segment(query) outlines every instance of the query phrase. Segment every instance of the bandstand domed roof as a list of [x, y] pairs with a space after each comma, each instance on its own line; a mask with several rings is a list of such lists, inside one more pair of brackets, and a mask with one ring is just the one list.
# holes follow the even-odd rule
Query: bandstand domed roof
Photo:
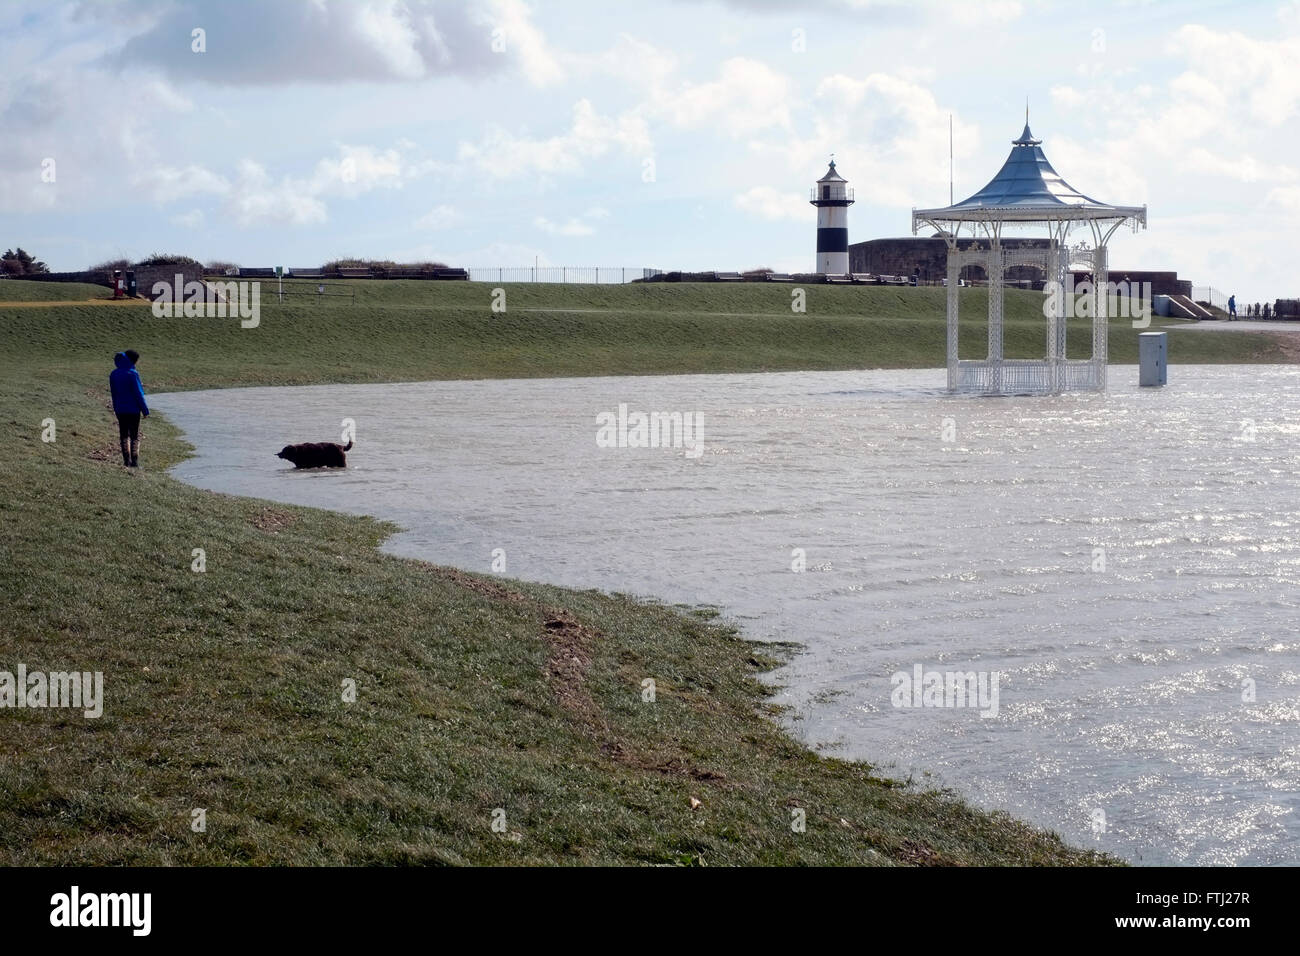
[[1041, 148], [1041, 140], [1034, 138], [1027, 121], [1021, 136], [1013, 141], [1012, 150], [998, 173], [980, 190], [966, 199], [945, 208], [913, 211], [914, 230], [917, 223], [1005, 220], [1027, 222], [1070, 220], [1120, 220], [1131, 219], [1145, 224], [1145, 206], [1117, 206], [1091, 198], [1071, 185], [1054, 169]]

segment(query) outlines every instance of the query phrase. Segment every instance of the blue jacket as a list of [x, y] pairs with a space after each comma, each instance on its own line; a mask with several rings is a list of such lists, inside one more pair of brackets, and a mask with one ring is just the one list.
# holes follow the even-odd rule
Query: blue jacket
[[140, 377], [130, 360], [124, 353], [119, 352], [114, 357], [116, 367], [109, 377], [114, 413], [141, 413], [147, 417], [149, 411], [145, 398]]

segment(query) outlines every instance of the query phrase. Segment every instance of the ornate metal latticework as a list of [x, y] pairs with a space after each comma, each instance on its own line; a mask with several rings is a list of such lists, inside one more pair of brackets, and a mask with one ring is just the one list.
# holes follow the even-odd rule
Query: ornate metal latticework
[[[1115, 206], [1095, 201], [1071, 187], [1051, 167], [1027, 125], [999, 174], [973, 197], [942, 209], [913, 210], [912, 234], [923, 224], [933, 227], [947, 243], [947, 348], [948, 388], [954, 392], [993, 395], [1024, 394], [1053, 394], [1068, 390], [1102, 390], [1106, 386], [1108, 298], [1107, 243], [1119, 227], [1127, 223], [1135, 230], [1146, 225], [1146, 207]], [[1043, 270], [1046, 281], [1044, 311], [1046, 329], [1043, 359], [1006, 359], [1004, 353], [1004, 276], [1008, 267], [1033, 264]], [[959, 353], [960, 276], [968, 265], [983, 265], [988, 281], [987, 355], [984, 359], [962, 360]], [[1068, 359], [1067, 322], [1075, 304], [1068, 282], [1073, 264], [1082, 264], [1093, 272], [1086, 313], [1092, 317], [1091, 356], [1085, 359]], [[1003, 229], [1008, 226], [1046, 227], [1049, 237], [1048, 249], [1007, 249], [1002, 245]], [[1093, 244], [1067, 245], [1072, 228], [1087, 224]], [[969, 230], [963, 244], [962, 228]]]

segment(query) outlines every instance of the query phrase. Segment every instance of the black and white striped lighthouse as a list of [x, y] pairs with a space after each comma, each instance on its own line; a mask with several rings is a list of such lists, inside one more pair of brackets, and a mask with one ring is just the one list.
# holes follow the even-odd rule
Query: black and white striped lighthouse
[[852, 190], [847, 188], [847, 181], [837, 172], [833, 158], [827, 172], [817, 183], [813, 189], [810, 203], [818, 208], [816, 262], [815, 272], [834, 275], [844, 275], [849, 273], [847, 209], [854, 201]]

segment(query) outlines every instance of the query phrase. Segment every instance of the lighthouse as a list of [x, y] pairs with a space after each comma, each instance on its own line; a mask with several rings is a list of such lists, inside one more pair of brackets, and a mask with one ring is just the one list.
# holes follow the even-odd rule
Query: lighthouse
[[816, 259], [816, 273], [835, 275], [849, 274], [847, 208], [854, 202], [852, 190], [847, 188], [847, 182], [837, 171], [832, 157], [826, 174], [813, 187], [810, 203], [818, 208]]

